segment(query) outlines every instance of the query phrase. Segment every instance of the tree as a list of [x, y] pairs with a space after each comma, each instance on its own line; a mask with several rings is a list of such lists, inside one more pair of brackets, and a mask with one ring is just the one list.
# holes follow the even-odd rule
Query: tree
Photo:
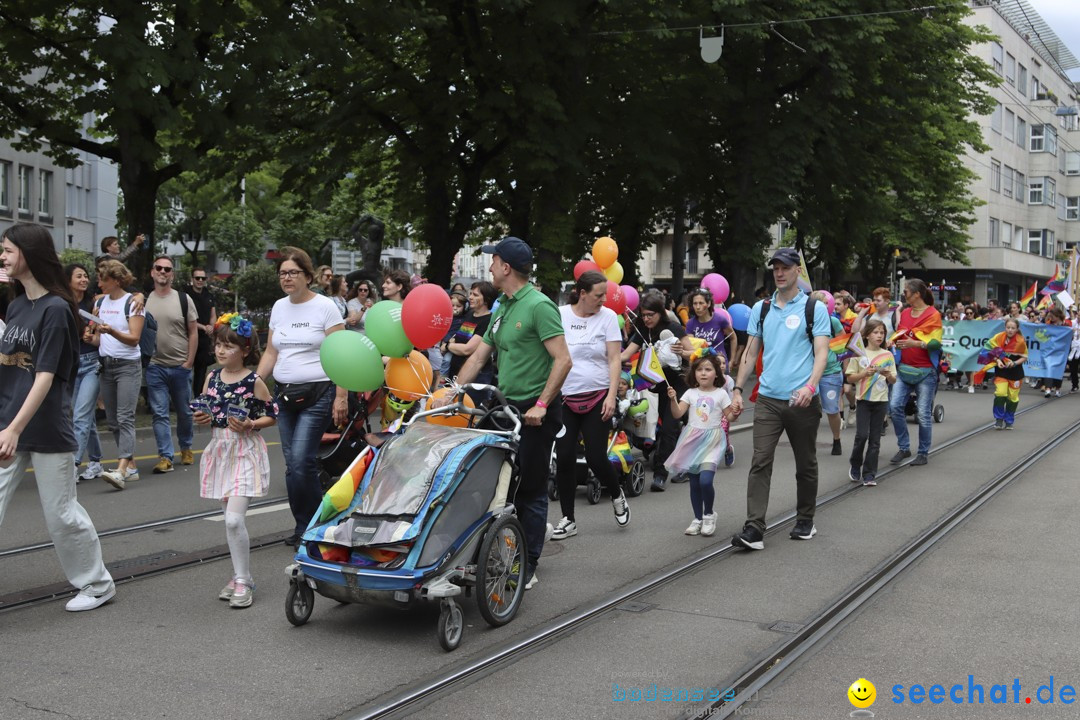
[[268, 309], [282, 296], [275, 266], [269, 263], [255, 263], [240, 270], [232, 279], [232, 287], [236, 294], [250, 310], [260, 311]]

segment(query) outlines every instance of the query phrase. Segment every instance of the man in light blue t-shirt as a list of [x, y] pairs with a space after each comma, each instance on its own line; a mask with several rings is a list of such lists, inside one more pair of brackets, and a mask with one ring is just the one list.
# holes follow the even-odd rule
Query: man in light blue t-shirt
[[822, 303], [813, 301], [811, 328], [807, 329], [808, 297], [798, 286], [800, 256], [795, 248], [779, 248], [769, 259], [777, 289], [770, 299], [756, 303], [751, 312], [747, 333], [746, 362], [741, 362], [734, 392], [732, 407], [737, 417], [743, 408], [743, 385], [748, 379], [759, 351], [763, 348], [761, 373], [753, 427], [754, 454], [748, 477], [746, 522], [742, 531], [731, 539], [733, 546], [756, 550], [764, 549], [763, 539], [775, 450], [782, 434], [786, 434], [795, 455], [797, 491], [797, 519], [790, 536], [794, 539], [809, 540], [817, 533], [813, 520], [816, 507], [818, 473], [815, 442], [822, 410], [816, 390], [826, 365], [831, 328], [827, 307]]

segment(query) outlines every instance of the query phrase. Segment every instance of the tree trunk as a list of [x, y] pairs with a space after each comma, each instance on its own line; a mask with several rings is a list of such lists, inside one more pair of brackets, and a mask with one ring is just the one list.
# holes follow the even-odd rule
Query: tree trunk
[[684, 261], [686, 252], [685, 233], [685, 209], [681, 202], [675, 207], [673, 223], [672, 268], [671, 296], [677, 300], [684, 291], [685, 266]]
[[157, 174], [152, 165], [136, 161], [120, 163], [118, 175], [120, 187], [124, 197], [124, 211], [127, 222], [127, 240], [129, 244], [140, 234], [146, 235], [146, 242], [142, 252], [137, 252], [130, 256], [127, 265], [138, 280], [148, 278], [150, 261], [156, 254], [156, 240], [155, 226], [157, 193], [160, 183]]

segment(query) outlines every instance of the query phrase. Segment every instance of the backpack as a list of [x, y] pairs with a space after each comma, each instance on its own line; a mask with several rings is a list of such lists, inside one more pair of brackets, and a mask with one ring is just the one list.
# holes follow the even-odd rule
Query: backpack
[[[156, 350], [158, 324], [153, 315], [148, 311], [144, 309], [144, 326], [138, 344], [142, 367], [146, 369]], [[186, 293], [178, 291], [183, 318], [187, 317], [188, 306]], [[132, 299], [129, 294], [124, 306], [125, 318], [131, 318], [131, 305]], [[104, 295], [95, 302], [95, 314], [99, 313]]]

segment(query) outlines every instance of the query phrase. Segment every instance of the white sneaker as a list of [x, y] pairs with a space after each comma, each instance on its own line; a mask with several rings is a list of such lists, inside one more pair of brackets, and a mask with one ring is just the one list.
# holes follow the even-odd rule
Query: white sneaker
[[105, 594], [96, 597], [87, 591], [81, 591], [71, 600], [65, 606], [65, 610], [72, 612], [86, 611], [96, 609], [111, 599], [115, 596], [115, 588], [108, 590]]
[[576, 522], [570, 520], [564, 516], [555, 526], [551, 538], [553, 540], [562, 540], [573, 536], [577, 534], [577, 529]]
[[714, 533], [716, 528], [717, 516], [715, 512], [710, 514], [704, 514], [700, 530], [700, 534], [703, 536], [712, 536]]
[[545, 532], [545, 536], [544, 543], [550, 541], [554, 533], [554, 528], [551, 523], [547, 523]]
[[538, 575], [534, 572], [533, 576], [525, 586], [525, 590], [531, 590], [538, 582]]
[[91, 461], [83, 471], [79, 477], [83, 480], [93, 480], [100, 476], [103, 472], [103, 468], [101, 463]]
[[101, 474], [101, 478], [110, 485], [119, 490], [123, 490], [126, 484], [124, 479], [118, 471], [105, 471]]
[[630, 509], [626, 500], [624, 493], [620, 492], [620, 495], [612, 500], [613, 510], [617, 524], [621, 527], [627, 527], [631, 517]]
[[701, 530], [703, 522], [695, 518], [687, 528], [684, 532], [684, 534], [689, 535], [697, 535], [701, 534]]
[[125, 482], [139, 481], [140, 477], [138, 469], [134, 467], [129, 467], [124, 477]]
[[966, 391], [970, 394], [974, 394], [975, 390], [974, 385], [969, 385]]
[[1055, 399], [1056, 398], [1060, 398], [1061, 396], [1061, 392], [1060, 390], [1056, 390], [1054, 394]]

